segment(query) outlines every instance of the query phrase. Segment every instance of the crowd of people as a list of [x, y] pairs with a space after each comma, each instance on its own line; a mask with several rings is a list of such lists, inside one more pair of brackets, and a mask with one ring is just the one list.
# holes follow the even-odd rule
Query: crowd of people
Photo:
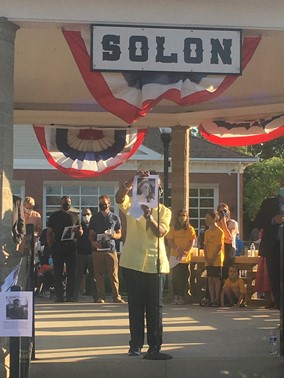
[[[27, 197], [24, 202], [24, 222], [34, 224], [34, 238], [40, 238], [44, 260], [40, 266], [52, 265], [56, 302], [75, 302], [79, 300], [84, 273], [88, 270], [91, 283], [91, 295], [95, 303], [106, 303], [105, 274], [110, 278], [112, 300], [116, 303], [126, 303], [119, 293], [119, 266], [124, 281], [128, 303], [130, 336], [128, 356], [139, 356], [144, 345], [145, 332], [144, 321], [146, 326], [148, 350], [144, 358], [153, 359], [159, 356], [163, 340], [162, 335], [162, 317], [163, 293], [167, 275], [171, 272], [173, 294], [172, 305], [183, 305], [187, 294], [190, 294], [190, 263], [194, 245], [203, 250], [206, 272], [207, 306], [245, 307], [246, 291], [245, 284], [234, 262], [234, 257], [244, 253], [244, 246], [239, 237], [238, 222], [232, 219], [229, 206], [225, 202], [220, 202], [216, 210], [208, 211], [198, 236], [190, 223], [190, 215], [186, 209], [180, 209], [173, 218], [171, 210], [159, 202], [154, 205], [149, 201], [135, 203], [131, 193], [134, 181], [143, 195], [149, 194], [150, 186], [148, 177], [156, 172], [140, 171], [121, 185], [115, 197], [117, 205], [126, 218], [126, 235], [120, 259], [118, 259], [116, 247], [123, 234], [121, 218], [110, 210], [111, 202], [109, 195], [99, 196], [99, 211], [93, 215], [89, 208], [82, 209], [81, 220], [79, 214], [72, 209], [71, 197], [66, 195], [61, 198], [60, 209], [51, 214], [48, 220], [46, 229], [42, 230], [41, 217], [33, 208], [35, 204], [33, 197]], [[255, 220], [255, 225], [260, 232], [259, 245], [260, 262], [257, 274], [256, 288], [263, 293], [269, 293], [276, 308], [280, 308], [280, 225], [284, 224], [284, 178], [280, 184], [279, 195], [263, 202]], [[15, 230], [14, 239], [18, 242], [20, 252], [24, 247], [25, 238]], [[159, 177], [157, 183], [160, 188]], [[155, 179], [151, 184], [155, 185]]]
[[[108, 274], [112, 289], [112, 295], [114, 303], [125, 303], [119, 292], [118, 261], [116, 248], [117, 242], [121, 237], [121, 222], [119, 217], [110, 211], [110, 197], [103, 194], [99, 199], [99, 212], [93, 215], [89, 208], [82, 209], [81, 220], [79, 213], [71, 208], [72, 202], [70, 196], [64, 195], [60, 201], [60, 209], [51, 214], [47, 223], [47, 227], [43, 230], [41, 214], [34, 210], [35, 200], [29, 196], [22, 203], [19, 197], [14, 196], [14, 208], [17, 213], [17, 220], [13, 226], [13, 233], [17, 251], [23, 253], [26, 246], [25, 227], [29, 224], [33, 224], [33, 251], [35, 259], [36, 279], [36, 289], [38, 294], [42, 292], [50, 292], [50, 296], [55, 295], [55, 302], [74, 302], [79, 301], [80, 295], [83, 291], [82, 286], [87, 272], [92, 299], [98, 303], [104, 303], [106, 299], [105, 288], [105, 273]], [[99, 235], [105, 235], [109, 240], [109, 248], [102, 248], [102, 238], [99, 242]]]

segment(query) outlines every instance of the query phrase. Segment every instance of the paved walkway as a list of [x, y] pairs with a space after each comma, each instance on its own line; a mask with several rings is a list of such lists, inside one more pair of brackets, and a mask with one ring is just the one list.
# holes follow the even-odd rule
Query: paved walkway
[[30, 378], [66, 378], [87, 378], [134, 377], [177, 378], [181, 377], [200, 378], [231, 377], [246, 378], [282, 378], [284, 373], [284, 357], [270, 356], [268, 350], [268, 340], [271, 329], [279, 336], [279, 311], [260, 308], [207, 308], [196, 305], [186, 305], [180, 306], [164, 305], [164, 340], [163, 351], [174, 357], [170, 361], [149, 361], [142, 358], [148, 347], [144, 348], [140, 357], [127, 357], [129, 335], [127, 305], [110, 303], [102, 304], [94, 304], [85, 297], [83, 303], [72, 303], [56, 304], [48, 300], [38, 299], [36, 305], [36, 337], [35, 341], [36, 359], [32, 362]]

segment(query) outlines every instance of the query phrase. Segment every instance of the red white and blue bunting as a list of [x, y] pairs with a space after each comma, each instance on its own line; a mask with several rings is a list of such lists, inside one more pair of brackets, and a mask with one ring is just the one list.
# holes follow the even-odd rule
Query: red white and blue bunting
[[208, 140], [219, 145], [236, 146], [241, 146], [257, 144], [265, 142], [284, 136], [284, 114], [272, 116], [270, 118], [243, 120], [204, 120], [199, 127], [199, 130], [204, 137]]
[[137, 150], [143, 141], [146, 134], [146, 130], [116, 130], [88, 128], [53, 126], [34, 125], [34, 130], [43, 151], [49, 163], [63, 173], [78, 178], [89, 178], [103, 175], [111, 171], [129, 159]]
[[[89, 33], [85, 35], [78, 31], [62, 31], [87, 87], [94, 98], [103, 108], [125, 121], [129, 125], [146, 115], [149, 111], [163, 99], [171, 100], [179, 105], [192, 105], [214, 99], [223, 93], [239, 77], [235, 75], [219, 76], [207, 76], [203, 74], [129, 72], [94, 72], [90, 71]], [[103, 175], [111, 171], [129, 159], [137, 150], [143, 141], [147, 130], [128, 129], [124, 130], [118, 130], [71, 127], [34, 125], [35, 132], [44, 153], [49, 163], [63, 173], [78, 178], [89, 178]], [[205, 122], [201, 125], [202, 133], [210, 140], [216, 143], [220, 140], [222, 145], [229, 139], [233, 141], [230, 145], [238, 145], [229, 133], [223, 134], [223, 124], [220, 129], [217, 121], [209, 123]], [[242, 49], [242, 71], [244, 69], [252, 57], [260, 41], [260, 37], [244, 37]], [[268, 128], [263, 132], [268, 135]]]
[[[238, 77], [237, 75], [218, 76], [188, 73], [189, 74], [177, 73], [121, 72], [92, 72], [90, 69], [90, 33], [83, 34], [79, 31], [71, 31], [63, 30], [63, 34], [67, 42], [87, 87], [94, 98], [104, 109], [119, 117], [127, 123], [131, 124], [147, 114], [154, 106], [164, 99], [174, 102], [179, 105], [192, 105], [211, 100], [221, 95]], [[242, 71], [244, 69], [252, 57], [261, 39], [260, 37], [244, 37], [242, 49]]]

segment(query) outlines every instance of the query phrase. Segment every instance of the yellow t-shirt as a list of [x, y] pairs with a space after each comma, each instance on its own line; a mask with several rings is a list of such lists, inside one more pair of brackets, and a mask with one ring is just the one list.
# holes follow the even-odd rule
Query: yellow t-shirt
[[[218, 245], [222, 245], [221, 246], [220, 250], [212, 266], [223, 266], [224, 254], [224, 233], [222, 229], [220, 227], [216, 226], [217, 227], [207, 229], [205, 232], [204, 237], [204, 246], [206, 246], [206, 250], [207, 258], [211, 259], [215, 253], [216, 249]], [[205, 263], [206, 267], [209, 264]]]
[[245, 294], [246, 292], [246, 290], [243, 279], [239, 277], [236, 281], [233, 281], [228, 278], [225, 280], [223, 288], [224, 287], [228, 287], [232, 289], [239, 287], [241, 293]]
[[[189, 229], [183, 229], [177, 230], [173, 227], [171, 227], [169, 232], [166, 237], [166, 239], [170, 239], [174, 241], [175, 245], [184, 250], [187, 245], [188, 245], [189, 241], [193, 240], [196, 238], [196, 234], [195, 229], [191, 226], [190, 225]], [[190, 251], [186, 251], [188, 252], [185, 258], [184, 258], [179, 262], [188, 264], [191, 260], [191, 256]], [[177, 257], [178, 255], [177, 251], [176, 250], [171, 248], [170, 253], [171, 256]]]
[[[118, 205], [120, 210], [126, 215], [127, 225], [126, 238], [120, 258], [120, 266], [142, 272], [151, 273], [157, 273], [157, 267], [156, 267], [158, 252], [158, 248], [159, 246], [160, 268], [160, 273], [169, 273], [169, 264], [166, 252], [166, 249], [164, 241], [164, 237], [159, 238], [155, 237], [149, 227], [146, 231], [146, 221], [143, 216], [138, 220], [128, 214], [128, 211], [131, 205], [130, 197], [126, 195], [123, 203]], [[159, 224], [168, 231], [170, 227], [171, 215], [171, 210], [159, 203]], [[158, 208], [152, 209], [152, 215], [155, 221], [158, 222]]]

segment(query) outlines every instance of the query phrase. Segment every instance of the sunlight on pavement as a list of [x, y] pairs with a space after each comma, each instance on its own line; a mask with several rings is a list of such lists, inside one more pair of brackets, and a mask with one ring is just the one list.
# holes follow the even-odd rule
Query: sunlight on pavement
[[[127, 346], [101, 346], [99, 347], [93, 347], [71, 348], [51, 349], [53, 350], [46, 349], [37, 351], [36, 356], [36, 360], [32, 363], [47, 363], [45, 362], [60, 363], [73, 362], [104, 357], [109, 358], [110, 355], [118, 357], [127, 357]], [[173, 344], [163, 344], [163, 351], [177, 350], [186, 347], [197, 347], [202, 345], [205, 343], [177, 343]], [[146, 353], [147, 348], [145, 348]]]

